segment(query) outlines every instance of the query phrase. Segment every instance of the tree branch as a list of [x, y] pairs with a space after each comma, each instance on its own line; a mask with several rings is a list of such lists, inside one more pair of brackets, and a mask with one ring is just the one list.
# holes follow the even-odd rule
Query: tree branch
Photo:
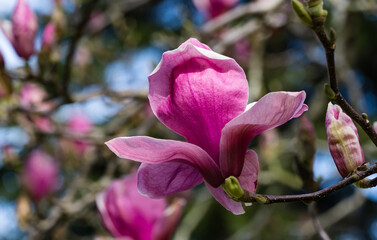
[[[84, 31], [86, 25], [90, 19], [91, 14], [94, 7], [97, 1], [93, 0], [82, 6], [82, 16], [79, 22], [76, 27], [75, 33], [72, 37], [67, 53], [65, 60], [65, 64], [64, 69], [62, 76], [62, 87], [61, 89], [64, 102], [69, 103], [73, 102], [69, 93], [69, 84], [71, 76], [71, 72], [72, 62], [77, 46], [78, 43]], [[77, 15], [77, 10], [76, 13]]]
[[333, 185], [318, 191], [310, 193], [305, 194], [291, 195], [265, 195], [245, 192], [245, 194], [240, 198], [234, 200], [247, 203], [248, 202], [252, 202], [250, 203], [256, 202], [264, 204], [269, 204], [287, 202], [305, 202], [305, 203], [309, 202], [316, 201], [325, 197], [332, 193], [352, 184], [357, 182], [377, 172], [377, 164], [364, 171], [360, 171], [355, 173], [339, 182]]
[[357, 112], [344, 98], [340, 92], [338, 86], [338, 82], [336, 77], [335, 62], [335, 43], [331, 42], [325, 31], [323, 19], [319, 18], [313, 18], [313, 25], [312, 29], [321, 43], [324, 49], [326, 54], [328, 74], [331, 89], [334, 91], [335, 95], [334, 101], [341, 107], [346, 114], [350, 116], [353, 120], [359, 124], [359, 125], [365, 132], [377, 147], [377, 134], [374, 130], [368, 119], [363, 118], [362, 115]]

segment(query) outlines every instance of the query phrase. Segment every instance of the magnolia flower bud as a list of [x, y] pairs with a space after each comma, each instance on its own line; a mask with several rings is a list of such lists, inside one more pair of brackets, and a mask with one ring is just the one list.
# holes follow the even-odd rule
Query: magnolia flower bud
[[358, 136], [357, 129], [349, 116], [343, 112], [341, 108], [337, 105], [334, 105], [330, 102], [328, 106], [326, 117], [326, 129], [328, 141], [330, 152], [333, 158], [339, 172], [343, 178], [347, 177], [350, 173], [365, 162], [363, 151], [360, 145]]
[[58, 171], [58, 166], [52, 157], [43, 152], [39, 150], [34, 150], [27, 158], [22, 174], [23, 184], [29, 193], [32, 198], [39, 200], [49, 194], [56, 189], [59, 180]]
[[152, 199], [142, 195], [138, 192], [137, 185], [137, 177], [135, 172], [118, 180], [114, 180], [107, 189], [97, 196], [97, 206], [101, 216], [103, 224], [116, 239], [143, 239], [158, 240], [169, 239], [177, 225], [185, 203], [184, 199], [176, 199], [169, 207], [164, 199]]
[[54, 44], [55, 38], [55, 25], [52, 23], [48, 23], [45, 27], [43, 32], [42, 35], [42, 51], [50, 52], [48, 51], [50, 51], [53, 44]]
[[37, 18], [33, 11], [29, 7], [25, 0], [18, 0], [18, 2], [12, 16], [12, 24], [13, 42], [13, 46], [18, 55], [24, 59], [28, 59], [34, 52], [34, 42], [35, 38], [38, 28], [38, 23]]

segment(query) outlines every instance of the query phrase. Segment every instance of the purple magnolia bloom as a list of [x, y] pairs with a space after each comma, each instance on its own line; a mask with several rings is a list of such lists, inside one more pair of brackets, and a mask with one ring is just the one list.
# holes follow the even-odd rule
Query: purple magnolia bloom
[[167, 240], [174, 231], [181, 215], [184, 204], [184, 199], [174, 201], [168, 208], [165, 199], [151, 199], [140, 194], [137, 189], [137, 184], [136, 173], [132, 174], [121, 179], [113, 181], [109, 187], [97, 196], [97, 206], [101, 215], [103, 223], [110, 233], [115, 237], [123, 239], [142, 240]]
[[304, 103], [305, 97], [305, 92], [279, 92], [269, 93], [257, 102], [247, 106], [248, 94], [248, 85], [245, 74], [241, 67], [232, 59], [214, 52], [206, 45], [195, 39], [189, 39], [175, 50], [169, 51], [164, 53], [161, 61], [149, 77], [149, 100], [154, 113], [160, 121], [175, 132], [185, 137], [187, 142], [157, 139], [143, 136], [115, 138], [106, 143], [109, 148], [120, 157], [137, 161], [142, 163], [138, 171], [138, 186], [140, 192], [154, 198], [162, 197], [169, 194], [189, 189], [204, 181], [214, 197], [227, 209], [236, 214], [245, 213], [241, 203], [233, 201], [224, 191], [221, 186], [226, 178], [233, 176], [237, 178], [243, 188], [250, 192], [255, 192], [257, 183], [257, 177], [259, 166], [256, 153], [252, 150], [247, 150], [248, 145], [252, 138], [266, 130], [279, 126], [292, 118], [296, 118], [308, 109]]
[[344, 113], [340, 106], [334, 105], [330, 102], [327, 109], [325, 126], [326, 124], [326, 130], [329, 147], [329, 149], [337, 168], [339, 172], [343, 178], [347, 177], [350, 173], [365, 162], [363, 151], [359, 142], [359, 138], [358, 134], [357, 129], [352, 120], [348, 115]]
[[29, 193], [34, 199], [39, 200], [49, 194], [56, 189], [59, 182], [59, 168], [57, 164], [53, 158], [47, 154], [39, 150], [34, 150], [27, 158], [22, 174], [23, 184]]
[[26, 0], [18, 0], [17, 4], [12, 16], [12, 33], [13, 35], [11, 41], [15, 50], [20, 57], [27, 59], [34, 53], [34, 42], [35, 38], [38, 28], [38, 21], [36, 16], [25, 1]]
[[51, 50], [52, 45], [54, 44], [55, 38], [55, 27], [54, 23], [49, 22], [45, 27], [42, 34], [42, 50], [47, 52]]

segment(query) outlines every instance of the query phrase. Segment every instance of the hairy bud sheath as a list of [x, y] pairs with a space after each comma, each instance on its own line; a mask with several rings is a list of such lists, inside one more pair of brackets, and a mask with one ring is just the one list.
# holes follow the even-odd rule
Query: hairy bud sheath
[[326, 129], [328, 141], [330, 152], [333, 158], [339, 172], [343, 178], [346, 177], [354, 170], [365, 162], [363, 151], [361, 147], [359, 142], [359, 138], [356, 127], [349, 116], [343, 112], [341, 108], [337, 105], [334, 105], [330, 102], [328, 106], [326, 117]]

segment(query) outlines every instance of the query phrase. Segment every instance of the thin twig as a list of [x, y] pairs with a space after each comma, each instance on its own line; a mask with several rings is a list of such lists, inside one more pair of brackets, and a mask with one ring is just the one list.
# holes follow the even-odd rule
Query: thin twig
[[82, 36], [86, 25], [90, 19], [91, 14], [94, 7], [97, 1], [93, 0], [82, 6], [82, 17], [76, 27], [76, 31], [72, 37], [70, 44], [68, 48], [68, 52], [65, 59], [65, 64], [63, 73], [62, 78], [62, 95], [65, 103], [71, 103], [72, 101], [71, 97], [69, 93], [69, 84], [71, 76], [71, 70], [73, 58], [79, 41], [81, 37]]
[[267, 195], [252, 193], [245, 192], [245, 194], [240, 198], [235, 200], [243, 202], [252, 202], [250, 203], [256, 202], [264, 204], [269, 204], [287, 202], [305, 202], [305, 203], [309, 202], [316, 201], [325, 197], [334, 192], [352, 184], [361, 180], [377, 172], [377, 164], [364, 171], [360, 171], [355, 173], [339, 182], [321, 190], [315, 192], [303, 194], [291, 195]]
[[315, 202], [309, 205], [308, 206], [308, 210], [312, 219], [314, 226], [317, 232], [321, 238], [321, 239], [326, 240], [331, 240], [327, 233], [326, 232], [323, 228], [319, 220], [317, 212], [316, 204]]
[[338, 82], [336, 77], [335, 58], [335, 43], [332, 43], [326, 33], [325, 30], [323, 21], [317, 21], [314, 19], [312, 28], [322, 45], [324, 49], [326, 54], [328, 73], [330, 85], [335, 94], [335, 98], [333, 100], [341, 107], [344, 112], [348, 115], [356, 122], [360, 125], [360, 126], [366, 133], [377, 147], [377, 134], [370, 123], [368, 119], [363, 118], [362, 115], [357, 112], [344, 98], [340, 92], [338, 86]]

